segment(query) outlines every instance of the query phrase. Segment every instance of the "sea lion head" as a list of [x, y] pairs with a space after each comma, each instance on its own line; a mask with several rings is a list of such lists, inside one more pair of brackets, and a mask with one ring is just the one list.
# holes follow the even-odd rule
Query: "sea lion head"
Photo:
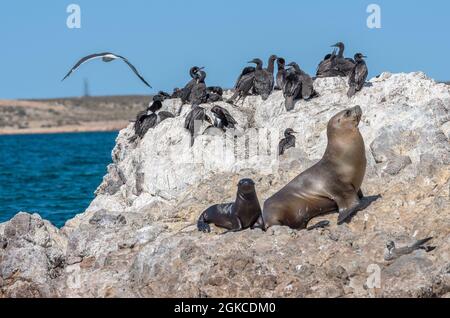
[[252, 193], [255, 191], [255, 184], [253, 180], [251, 179], [242, 179], [238, 184], [238, 191], [245, 194]]
[[362, 110], [360, 106], [356, 106], [345, 110], [337, 114], [329, 121], [328, 126], [328, 132], [331, 133], [334, 131], [341, 130], [349, 131], [354, 131], [358, 130], [358, 128], [362, 115]]

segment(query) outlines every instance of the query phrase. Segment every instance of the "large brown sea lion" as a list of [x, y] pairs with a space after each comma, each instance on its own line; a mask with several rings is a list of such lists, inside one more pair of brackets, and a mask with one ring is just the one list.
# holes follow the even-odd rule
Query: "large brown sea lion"
[[358, 128], [362, 114], [361, 108], [357, 106], [338, 113], [329, 121], [327, 129], [328, 144], [324, 156], [318, 163], [301, 174], [265, 202], [262, 217], [258, 222], [258, 226], [264, 229], [277, 225], [288, 226], [294, 229], [305, 229], [311, 219], [322, 214], [339, 211], [338, 224], [341, 224], [347, 220], [356, 212], [365, 207], [362, 201], [363, 195], [360, 189], [365, 175], [366, 167], [365, 145]]

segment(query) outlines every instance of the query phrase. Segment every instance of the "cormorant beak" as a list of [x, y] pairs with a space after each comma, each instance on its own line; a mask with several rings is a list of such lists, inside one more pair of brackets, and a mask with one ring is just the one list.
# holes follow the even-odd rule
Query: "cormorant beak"
[[365, 58], [369, 58], [367, 56], [364, 55], [361, 57]]
[[200, 67], [199, 70], [204, 70], [206, 68], [204, 67]]

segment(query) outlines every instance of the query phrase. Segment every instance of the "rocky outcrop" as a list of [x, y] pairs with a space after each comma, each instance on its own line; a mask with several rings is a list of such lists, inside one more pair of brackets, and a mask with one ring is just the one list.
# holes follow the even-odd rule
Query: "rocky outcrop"
[[[250, 97], [237, 108], [222, 102], [216, 104], [228, 109], [239, 123], [238, 131], [221, 137], [204, 135], [197, 137], [193, 147], [189, 148], [190, 134], [182, 128], [189, 107], [184, 106], [181, 117], [166, 120], [135, 144], [127, 140], [133, 135], [132, 125], [120, 132], [112, 157], [113, 162], [97, 192], [97, 196], [86, 212], [69, 221], [60, 231], [35, 215], [20, 214], [8, 223], [0, 225], [0, 297], [39, 297], [43, 296], [84, 297], [319, 297], [444, 297], [450, 293], [450, 143], [448, 133], [450, 93], [448, 85], [438, 84], [421, 73], [401, 74], [385, 73], [371, 81], [352, 99], [347, 98], [347, 82], [340, 78], [317, 79], [315, 84], [319, 97], [310, 101], [299, 101], [292, 112], [286, 113], [281, 92], [275, 92], [264, 102], [258, 97]], [[363, 189], [365, 195], [382, 195], [369, 208], [357, 214], [349, 224], [336, 226], [337, 215], [331, 214], [313, 221], [330, 220], [332, 224], [329, 228], [310, 231], [297, 231], [275, 226], [265, 233], [259, 230], [221, 235], [217, 227], [210, 235], [197, 232], [194, 221], [210, 204], [233, 201], [239, 179], [245, 177], [254, 178], [261, 203], [297, 175], [320, 159], [326, 147], [326, 123], [337, 111], [359, 104], [364, 114], [360, 129], [366, 143], [368, 167]], [[393, 240], [400, 246], [431, 235], [436, 249], [428, 253], [421, 250], [388, 263], [383, 258], [386, 241]], [[289, 126], [299, 132], [296, 147], [277, 159], [275, 148], [282, 133]], [[177, 111], [181, 105], [177, 99], [164, 102], [166, 110]]]

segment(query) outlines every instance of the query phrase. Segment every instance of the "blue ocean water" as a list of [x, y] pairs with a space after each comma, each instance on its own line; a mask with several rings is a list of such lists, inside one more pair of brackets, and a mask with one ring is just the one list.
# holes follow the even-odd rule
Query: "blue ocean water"
[[20, 211], [38, 213], [44, 218], [52, 222], [55, 226], [62, 227], [66, 221], [85, 210], [94, 197], [94, 193], [106, 172], [107, 165], [111, 162], [111, 152], [114, 146], [117, 132], [104, 132], [100, 133], [81, 133], [13, 136], [0, 136], [0, 223], [8, 220]]

